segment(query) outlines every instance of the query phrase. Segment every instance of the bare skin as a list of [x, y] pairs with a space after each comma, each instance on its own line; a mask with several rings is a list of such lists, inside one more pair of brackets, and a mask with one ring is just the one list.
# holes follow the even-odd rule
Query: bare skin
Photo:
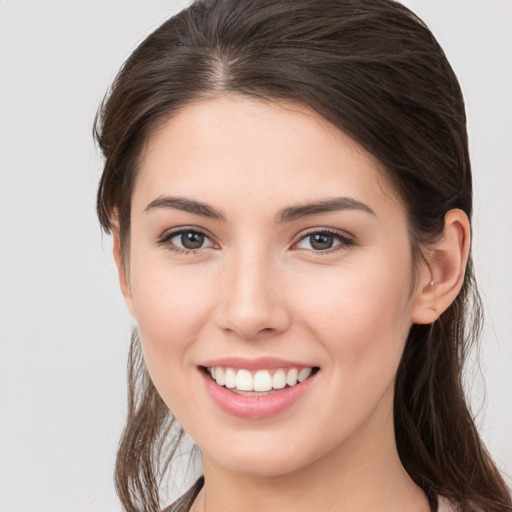
[[[394, 378], [411, 324], [431, 322], [453, 301], [461, 286], [469, 248], [469, 224], [460, 210], [452, 210], [445, 217], [445, 233], [414, 272], [405, 210], [394, 193], [379, 162], [317, 114], [300, 104], [259, 102], [243, 97], [227, 96], [188, 105], [150, 135], [133, 195], [129, 255], [122, 255], [118, 234], [114, 239], [114, 253], [126, 302], [138, 325], [149, 374], [168, 407], [201, 449], [206, 484], [193, 506], [194, 512], [361, 511], [428, 512], [428, 500], [401, 466], [395, 443], [392, 411]], [[213, 401], [205, 387], [204, 361], [235, 356], [250, 360], [263, 356], [295, 361], [316, 369], [310, 385], [300, 398], [280, 413], [256, 420], [229, 414]]]

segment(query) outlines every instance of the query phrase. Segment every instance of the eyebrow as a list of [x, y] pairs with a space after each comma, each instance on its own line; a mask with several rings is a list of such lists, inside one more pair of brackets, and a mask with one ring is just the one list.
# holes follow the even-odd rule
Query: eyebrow
[[[304, 217], [337, 211], [350, 210], [358, 210], [376, 216], [375, 212], [367, 205], [355, 199], [347, 197], [338, 197], [284, 208], [277, 213], [275, 217], [276, 222], [281, 223], [290, 222]], [[199, 201], [182, 197], [168, 196], [161, 196], [149, 203], [144, 210], [145, 213], [158, 208], [167, 208], [179, 210], [222, 221], [226, 220], [225, 216], [219, 211], [207, 204]]]
[[365, 204], [355, 199], [347, 197], [338, 197], [336, 198], [328, 199], [285, 208], [276, 214], [276, 221], [280, 223], [283, 222], [288, 222], [309, 216], [337, 211], [350, 210], [356, 210], [365, 212], [374, 216], [376, 216], [375, 211]]
[[150, 202], [144, 210], [145, 213], [157, 208], [169, 208], [183, 211], [206, 217], [224, 221], [226, 220], [222, 213], [210, 206], [202, 202], [186, 198], [169, 196], [162, 196]]

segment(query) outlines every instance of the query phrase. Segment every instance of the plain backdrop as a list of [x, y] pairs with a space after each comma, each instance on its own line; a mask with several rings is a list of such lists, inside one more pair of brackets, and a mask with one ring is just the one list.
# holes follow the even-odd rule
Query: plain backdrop
[[[101, 171], [101, 159], [93, 144], [91, 130], [96, 108], [124, 59], [147, 34], [188, 2], [164, 0], [0, 0], [0, 467], [0, 512], [107, 512], [120, 510], [113, 488], [112, 477], [115, 452], [125, 413], [125, 363], [131, 322], [120, 296], [108, 237], [102, 238], [95, 214], [95, 191]], [[512, 474], [512, 349], [509, 323], [512, 311], [512, 128], [512, 2], [508, 0], [410, 0], [405, 2], [426, 21], [444, 48], [460, 80], [466, 98], [475, 181], [475, 250], [476, 269], [488, 311], [479, 366], [469, 368], [468, 390], [483, 436], [500, 468]], [[186, 482], [171, 485], [171, 493], [179, 493]]]

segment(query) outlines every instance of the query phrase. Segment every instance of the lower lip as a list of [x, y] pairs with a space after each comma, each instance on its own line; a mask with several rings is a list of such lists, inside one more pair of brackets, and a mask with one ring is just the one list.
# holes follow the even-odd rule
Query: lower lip
[[290, 407], [300, 399], [310, 387], [315, 379], [316, 374], [314, 374], [304, 381], [293, 386], [279, 390], [275, 390], [269, 394], [258, 396], [248, 396], [235, 393], [217, 384], [201, 368], [201, 373], [208, 393], [213, 400], [221, 409], [229, 414], [240, 418], [249, 419], [263, 419], [278, 415]]

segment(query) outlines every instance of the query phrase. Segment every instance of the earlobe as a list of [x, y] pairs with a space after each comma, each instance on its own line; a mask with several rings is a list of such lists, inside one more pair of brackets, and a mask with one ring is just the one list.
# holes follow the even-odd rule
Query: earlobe
[[469, 254], [471, 235], [469, 221], [466, 214], [462, 210], [452, 209], [445, 216], [445, 222], [443, 235], [436, 243], [428, 247], [428, 253], [427, 262], [422, 270], [420, 281], [418, 285], [412, 311], [411, 322], [418, 324], [428, 324], [434, 322], [450, 305], [457, 296], [462, 286]]
[[120, 287], [125, 300], [125, 302], [132, 316], [134, 315], [134, 310], [128, 273], [128, 269], [123, 255], [119, 226], [117, 224], [112, 226], [113, 242], [113, 255], [117, 268]]

